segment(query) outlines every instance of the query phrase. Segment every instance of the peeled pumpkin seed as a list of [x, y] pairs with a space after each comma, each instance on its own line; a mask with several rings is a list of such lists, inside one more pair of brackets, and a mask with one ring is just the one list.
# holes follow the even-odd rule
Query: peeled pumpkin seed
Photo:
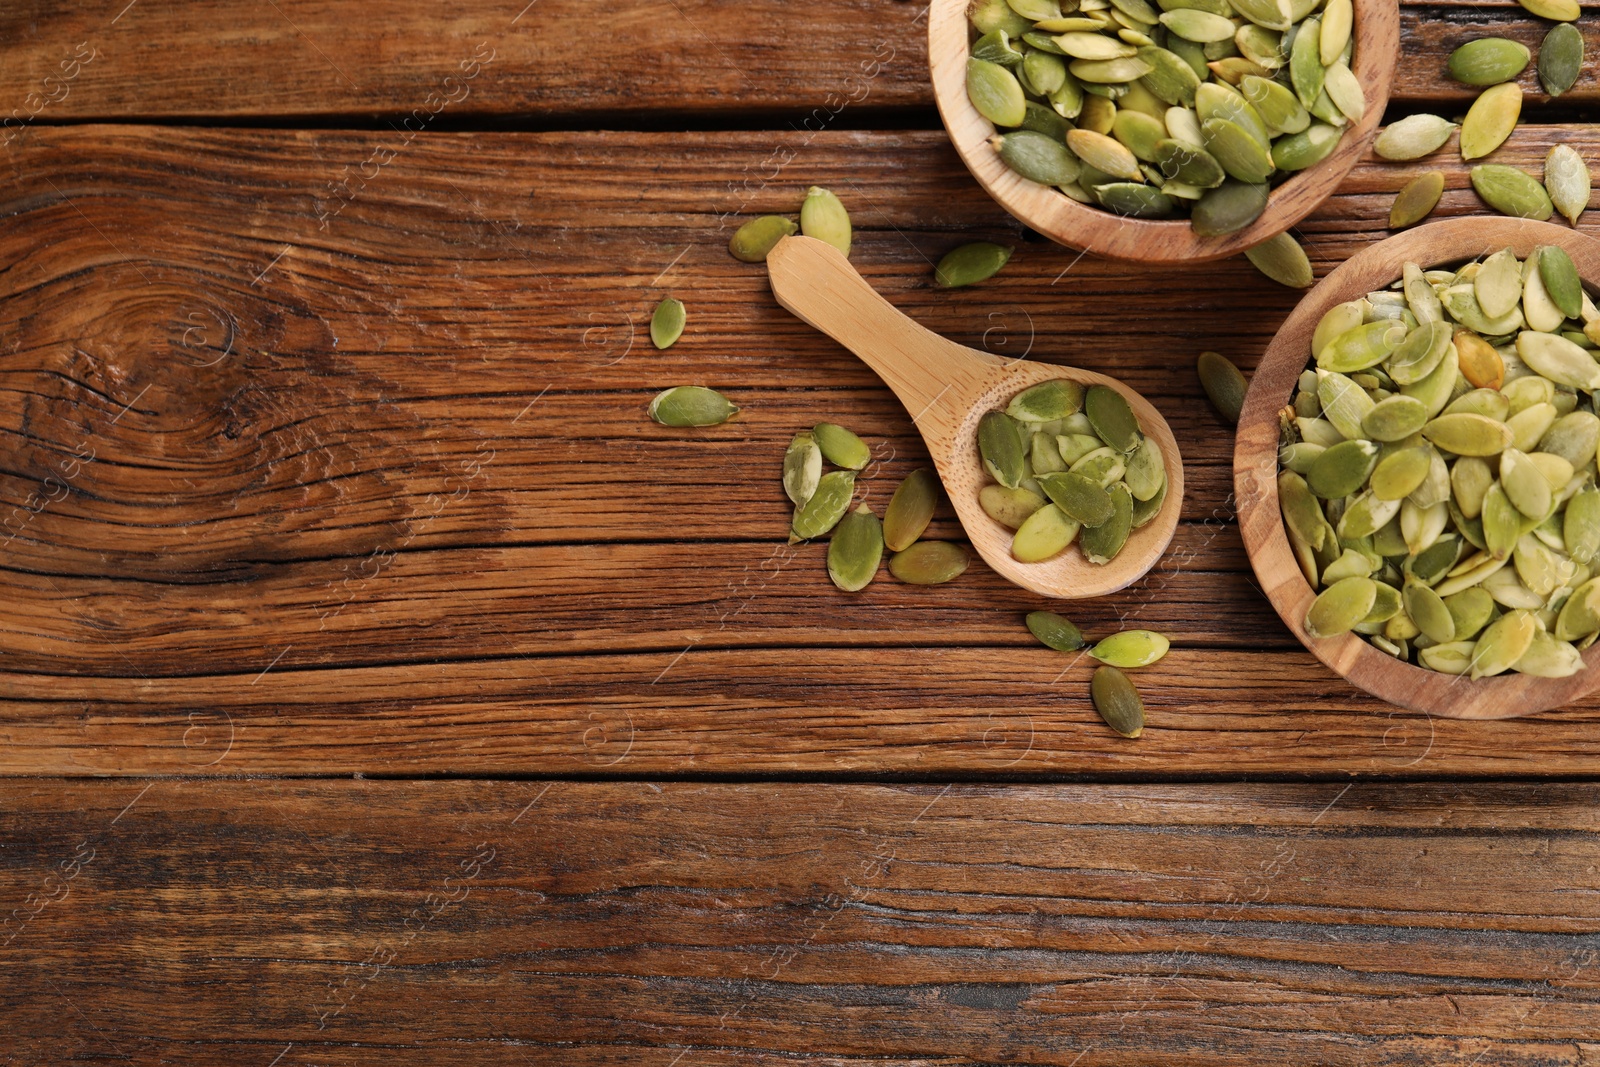
[[823, 457], [812, 432], [806, 431], [795, 434], [785, 453], [782, 482], [787, 496], [796, 507], [803, 506], [815, 492], [822, 473]]
[[1544, 184], [1554, 207], [1574, 226], [1589, 202], [1591, 190], [1590, 171], [1582, 158], [1570, 145], [1559, 144], [1552, 147], [1546, 157], [1544, 172]]
[[1553, 634], [1559, 640], [1576, 640], [1600, 628], [1600, 579], [1592, 579], [1580, 586], [1570, 595], [1558, 615]]
[[1563, 538], [1569, 557], [1581, 564], [1589, 564], [1600, 551], [1600, 490], [1590, 487], [1578, 492], [1567, 502], [1563, 528]]
[[1118, 482], [1111, 487], [1109, 494], [1113, 507], [1112, 518], [1097, 526], [1085, 526], [1080, 535], [1080, 544], [1085, 556], [1091, 564], [1102, 565], [1107, 563], [1119, 553], [1124, 546], [1132, 530], [1132, 517], [1133, 499], [1125, 483]]
[[1558, 384], [1586, 390], [1600, 389], [1600, 365], [1582, 348], [1558, 335], [1533, 331], [1523, 331], [1517, 335], [1516, 350], [1519, 358], [1536, 372]]
[[943, 288], [957, 288], [978, 283], [994, 276], [1006, 263], [1012, 255], [1012, 248], [988, 242], [974, 242], [957, 247], [942, 257], [935, 270], [936, 284]]
[[1050, 500], [1075, 522], [1089, 526], [1097, 526], [1111, 520], [1115, 512], [1110, 493], [1095, 480], [1081, 473], [1065, 472], [1039, 476], [1038, 481]]
[[1375, 581], [1365, 577], [1351, 577], [1336, 581], [1318, 595], [1309, 608], [1304, 628], [1311, 637], [1326, 638], [1348, 632], [1364, 619], [1371, 610], [1377, 595]]
[[823, 422], [813, 427], [812, 433], [823, 458], [832, 465], [858, 471], [865, 467], [871, 458], [870, 449], [859, 437], [845, 427], [833, 423]]
[[1069, 379], [1051, 379], [1037, 384], [1015, 395], [1006, 407], [1006, 414], [1021, 421], [1038, 423], [1067, 418], [1082, 409], [1085, 391], [1080, 384]]
[[1456, 128], [1456, 124], [1431, 114], [1419, 114], [1404, 118], [1387, 126], [1374, 142], [1374, 152], [1383, 159], [1394, 161], [1409, 161], [1428, 155], [1442, 147]]
[[1144, 176], [1139, 169], [1137, 157], [1122, 143], [1104, 134], [1081, 128], [1068, 133], [1067, 146], [1082, 161], [1095, 169], [1111, 176], [1141, 182]]
[[1026, 117], [1025, 96], [1018, 80], [1006, 67], [976, 58], [968, 58], [966, 73], [966, 88], [969, 99], [978, 112], [997, 126], [1018, 127]]
[[836, 587], [846, 592], [855, 592], [865, 588], [876, 574], [881, 561], [885, 545], [880, 520], [864, 502], [843, 518], [833, 532], [827, 553], [827, 566], [829, 575]]
[[1057, 651], [1070, 652], [1082, 649], [1086, 643], [1079, 628], [1061, 615], [1047, 611], [1036, 611], [1027, 615], [1025, 621], [1030, 632], [1044, 645]]
[[1445, 603], [1433, 589], [1419, 582], [1406, 583], [1402, 594], [1405, 611], [1422, 633], [1427, 635], [1431, 640], [1442, 643], [1454, 640], [1456, 635], [1454, 619]]
[[1466, 675], [1471, 668], [1474, 643], [1470, 641], [1459, 641], [1422, 648], [1418, 652], [1418, 658], [1422, 665], [1436, 672], [1453, 675]]
[[715, 390], [699, 386], [679, 386], [665, 390], [652, 399], [648, 409], [649, 416], [661, 425], [677, 428], [714, 426], [725, 422], [738, 412], [739, 408]]
[[979, 503], [987, 515], [1013, 531], [1020, 528], [1027, 518], [1045, 506], [1047, 502], [1043, 496], [1025, 488], [1011, 488], [991, 483], [981, 488], [979, 492]]
[[1538, 70], [1541, 83], [1546, 93], [1553, 97], [1558, 96], [1572, 88], [1581, 72], [1584, 54], [1584, 42], [1582, 33], [1569, 23], [1559, 23], [1548, 32], [1540, 47]]
[[1026, 475], [1026, 461], [1021, 437], [1014, 421], [1000, 411], [989, 411], [981, 417], [978, 429], [978, 439], [981, 461], [991, 477], [1008, 488], [1016, 488]]
[[1352, 122], [1359, 122], [1365, 112], [1365, 97], [1361, 85], [1347, 65], [1340, 61], [1326, 67], [1324, 83], [1324, 90], [1343, 115]]
[[1500, 146], [1516, 126], [1522, 106], [1522, 89], [1514, 82], [1508, 82], [1487, 88], [1472, 105], [1462, 123], [1460, 142], [1462, 159], [1470, 160], [1487, 155]]
[[933, 472], [918, 468], [904, 479], [891, 498], [883, 519], [882, 534], [885, 546], [892, 552], [902, 551], [919, 539], [931, 521], [939, 500], [939, 483]]
[[1454, 498], [1463, 515], [1468, 518], [1477, 518], [1481, 513], [1485, 495], [1496, 479], [1493, 470], [1484, 459], [1477, 457], [1461, 457], [1455, 463], [1451, 471], [1451, 481]]
[[[814, 186], [809, 189], [800, 211], [800, 226], [803, 235], [824, 241], [848, 256], [852, 241], [852, 228], [848, 213], [836, 195], [825, 188]], [[1019, 125], [1022, 120], [1018, 119], [1013, 125]]]
[[1576, 319], [1581, 315], [1583, 290], [1576, 267], [1567, 252], [1559, 246], [1546, 246], [1539, 248], [1537, 255], [1538, 271], [1546, 292], [1559, 310], [1567, 318]]
[[1439, 416], [1422, 427], [1422, 435], [1438, 447], [1463, 456], [1495, 456], [1512, 443], [1511, 430], [1502, 422], [1477, 414], [1459, 413]]
[[1104, 489], [1109, 489], [1111, 485], [1124, 477], [1126, 470], [1126, 463], [1124, 455], [1109, 447], [1102, 446], [1080, 458], [1070, 466], [1068, 472], [1079, 475], [1090, 480]]
[[992, 137], [989, 142], [1009, 168], [1023, 177], [1040, 184], [1057, 185], [1076, 181], [1079, 174], [1078, 162], [1062, 142], [1045, 134], [1029, 130], [1015, 130], [1008, 133]]
[[1400, 344], [1396, 346], [1384, 362], [1393, 381], [1402, 387], [1423, 380], [1436, 369], [1444, 358], [1452, 339], [1450, 328], [1440, 320], [1421, 324], [1406, 333]]
[[1438, 204], [1444, 188], [1444, 174], [1439, 171], [1431, 171], [1411, 179], [1397, 195], [1391, 208], [1389, 225], [1391, 229], [1404, 229], [1416, 224], [1428, 216]]
[[1380, 320], [1358, 326], [1332, 339], [1317, 355], [1317, 365], [1324, 370], [1341, 373], [1363, 370], [1383, 362], [1406, 339], [1409, 332], [1404, 326], [1389, 320]]
[[1474, 295], [1484, 313], [1492, 318], [1504, 316], [1514, 309], [1521, 298], [1523, 289], [1522, 265], [1513, 249], [1507, 248], [1497, 252], [1484, 261], [1472, 281]]
[[1524, 172], [1514, 167], [1495, 164], [1483, 164], [1471, 168], [1470, 177], [1474, 189], [1485, 203], [1504, 215], [1543, 221], [1548, 220], [1554, 209], [1548, 194], [1541, 185]]
[[1269, 185], [1240, 182], [1230, 178], [1201, 198], [1196, 204], [1191, 215], [1191, 226], [1199, 236], [1221, 236], [1241, 230], [1255, 221], [1265, 209], [1270, 192]]
[[1038, 562], [1051, 558], [1067, 548], [1078, 534], [1081, 524], [1068, 516], [1053, 502], [1034, 511], [1016, 530], [1011, 549], [1013, 557], [1021, 563]]
[[1526, 610], [1512, 610], [1491, 623], [1478, 638], [1473, 649], [1470, 674], [1473, 679], [1497, 675], [1512, 667], [1531, 646], [1534, 636], [1539, 630], [1537, 618]]
[[1314, 281], [1313, 270], [1308, 257], [1301, 245], [1287, 232], [1283, 232], [1247, 250], [1245, 254], [1251, 263], [1266, 277], [1288, 288], [1308, 288]]
[[1327, 67], [1342, 59], [1345, 48], [1351, 41], [1354, 14], [1352, 0], [1327, 0], [1319, 32], [1319, 59], [1323, 66]]
[[1392, 501], [1402, 500], [1419, 486], [1427, 476], [1431, 465], [1432, 450], [1424, 446], [1413, 446], [1395, 451], [1379, 460], [1370, 473], [1370, 488], [1375, 497], [1381, 500]]
[[739, 227], [729, 242], [729, 251], [735, 258], [745, 262], [764, 262], [768, 254], [778, 241], [797, 232], [798, 228], [795, 222], [785, 217], [769, 215], [750, 220]]
[[685, 308], [681, 301], [669, 296], [660, 301], [653, 313], [650, 324], [650, 334], [653, 345], [658, 349], [665, 350], [680, 338], [685, 326], [686, 318]]
[[1306, 478], [1307, 484], [1313, 494], [1324, 499], [1336, 499], [1352, 495], [1362, 488], [1376, 467], [1379, 450], [1372, 442], [1363, 440], [1348, 440], [1325, 450], [1312, 464]]
[[1494, 615], [1496, 609], [1493, 599], [1481, 588], [1473, 587], [1443, 598], [1452, 620], [1456, 640], [1469, 640], [1477, 636]]
[[1201, 352], [1197, 360], [1197, 370], [1202, 386], [1215, 409], [1231, 424], [1237, 425], [1248, 387], [1247, 381], [1237, 367], [1225, 357], [1214, 351]]
[[1177, 9], [1160, 14], [1159, 21], [1172, 33], [1187, 40], [1199, 43], [1205, 43], [1230, 40], [1235, 36], [1236, 28], [1232, 21], [1222, 16], [1195, 9]]
[[1581, 654], [1572, 644], [1557, 640], [1546, 632], [1536, 631], [1526, 653], [1512, 667], [1520, 673], [1537, 677], [1554, 678], [1568, 677], [1582, 669], [1584, 664]]
[[897, 580], [913, 585], [935, 585], [951, 581], [966, 570], [969, 562], [967, 551], [960, 545], [951, 542], [920, 541], [893, 555], [890, 560], [889, 570]]
[[1136, 530], [1152, 520], [1161, 510], [1165, 501], [1168, 485], [1164, 476], [1161, 484], [1155, 495], [1146, 500], [1134, 499], [1132, 507], [1131, 520], [1132, 528]]
[[1205, 148], [1168, 138], [1158, 142], [1154, 147], [1154, 161], [1165, 177], [1204, 189], [1219, 186], [1227, 175], [1221, 164]]
[[1486, 87], [1513, 80], [1526, 68], [1531, 58], [1530, 50], [1519, 42], [1499, 37], [1486, 37], [1472, 40], [1456, 48], [1449, 57], [1448, 68], [1451, 77], [1466, 85]]
[[1522, 7], [1537, 16], [1555, 21], [1570, 22], [1580, 17], [1581, 10], [1577, 0], [1518, 0]]
[[1132, 682], [1117, 667], [1101, 666], [1096, 669], [1091, 680], [1091, 698], [1097, 712], [1109, 727], [1121, 736], [1132, 739], [1140, 736], [1144, 727], [1145, 713], [1143, 702]]
[[1138, 446], [1128, 457], [1123, 475], [1123, 479], [1135, 501], [1148, 501], [1164, 488], [1166, 476], [1161, 451], [1151, 438], [1143, 438]]
[[1094, 192], [1094, 201], [1112, 213], [1125, 217], [1140, 218], [1162, 218], [1171, 214], [1175, 206], [1172, 198], [1166, 194], [1149, 186], [1132, 182], [1115, 182], [1097, 186]]
[[820, 478], [816, 490], [804, 504], [797, 507], [792, 521], [791, 542], [818, 537], [832, 529], [846, 514], [854, 492], [855, 472], [846, 470], [828, 472]]
[[1303, 105], [1311, 109], [1323, 90], [1326, 69], [1320, 61], [1320, 20], [1310, 19], [1301, 24], [1290, 49], [1289, 69], [1291, 85]]
[[1402, 395], [1393, 395], [1377, 403], [1362, 419], [1362, 428], [1368, 437], [1378, 441], [1389, 442], [1400, 441], [1420, 431], [1428, 418], [1428, 411], [1421, 401]]
[[1110, 666], [1126, 670], [1147, 666], [1159, 661], [1167, 652], [1170, 646], [1168, 638], [1157, 632], [1144, 629], [1136, 629], [1121, 632], [1102, 640], [1087, 651], [1090, 656]]
[[1260, 76], [1247, 75], [1241, 79], [1239, 87], [1248, 102], [1254, 107], [1269, 131], [1275, 134], [1295, 134], [1306, 130], [1310, 124], [1310, 115], [1292, 91], [1280, 83]]
[[1128, 402], [1118, 390], [1102, 385], [1093, 385], [1085, 393], [1084, 411], [1095, 431], [1110, 447], [1122, 452], [1130, 451], [1139, 444], [1138, 422]]

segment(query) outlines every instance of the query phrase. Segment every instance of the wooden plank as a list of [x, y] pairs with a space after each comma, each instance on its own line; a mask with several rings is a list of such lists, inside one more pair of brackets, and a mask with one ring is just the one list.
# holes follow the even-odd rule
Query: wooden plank
[[[925, 3], [837, 0], [805, 5], [772, 0], [702, 0], [664, 5], [633, 0], [609, 4], [603, 17], [573, 0], [418, 6], [398, 0], [285, 0], [265, 5], [220, 1], [203, 7], [19, 0], [0, 12], [0, 96], [6, 137], [49, 123], [101, 119], [346, 120], [431, 129], [524, 116], [543, 122], [659, 121], [742, 116], [766, 126], [784, 112], [783, 126], [814, 130], [856, 124], [887, 109], [918, 109], [933, 122], [927, 76]], [[1394, 97], [1404, 107], [1428, 102], [1462, 108], [1475, 91], [1450, 81], [1444, 64], [1450, 50], [1469, 38], [1494, 34], [1520, 39], [1535, 51], [1548, 26], [1513, 3], [1402, 3], [1402, 49]], [[1597, 83], [1587, 78], [1559, 103], [1565, 107], [1594, 103]], [[1523, 78], [1534, 105], [1545, 100], [1531, 71]], [[1581, 22], [1592, 55], [1600, 46], [1600, 30]]]
[[[0, 574], [8, 772], [568, 772], [608, 764], [592, 711], [640, 737], [628, 758], [640, 772], [1188, 772], [1567, 773], [1594, 769], [1593, 708], [1471, 731], [1399, 717], [1341, 687], [1294, 646], [1254, 590], [1230, 520], [1230, 435], [1204, 402], [1189, 363], [1206, 346], [1252, 361], [1297, 295], [1264, 282], [1240, 259], [1194, 271], [1125, 268], [1027, 238], [977, 190], [936, 132], [779, 136], [780, 177], [729, 191], [726, 174], [763, 173], [776, 139], [768, 134], [465, 134], [422, 137], [339, 210], [317, 200], [335, 161], [367, 159], [383, 134], [88, 127], [42, 131], [16, 155], [0, 246], [0, 429], [8, 457], [0, 481], [7, 544]], [[776, 464], [791, 433], [824, 417], [864, 432], [877, 452], [865, 489], [881, 504], [900, 476], [926, 460], [906, 415], [855, 359], [775, 307], [760, 269], [731, 261], [722, 245], [743, 212], [791, 210], [812, 180], [842, 189], [860, 224], [855, 259], [889, 298], [935, 329], [973, 345], [1111, 372], [1148, 394], [1180, 433], [1188, 468], [1187, 521], [1162, 567], [1126, 593], [1068, 609], [1095, 636], [1135, 623], [1172, 633], [1182, 652], [1143, 679], [1157, 723], [1137, 746], [1107, 736], [1084, 701], [1086, 669], [1032, 647], [1018, 617], [1044, 605], [975, 568], [939, 590], [880, 583], [848, 601], [824, 582], [818, 546], [789, 555]], [[1366, 164], [1302, 231], [1320, 271], [1371, 239], [1388, 197], [1417, 167]], [[684, 380], [722, 385], [746, 408], [734, 424], [692, 434], [655, 427], [641, 412], [654, 390]], [[928, 259], [979, 234], [1018, 243], [1020, 251], [994, 282], [960, 293], [932, 289]], [[689, 333], [664, 354], [639, 335], [650, 307], [669, 290], [689, 300]], [[1502, 156], [1532, 165], [1561, 130], [1530, 126]], [[1458, 166], [1440, 213], [1478, 210]], [[1012, 682], [1022, 663], [1033, 694], [1018, 706]]]
[[1588, 785], [1356, 784], [989, 787], [591, 783], [184, 781], [65, 783], [46, 779], [0, 787], [0, 932], [8, 1054], [27, 1062], [376, 1063], [409, 1053], [439, 1062], [818, 1064], [1020, 1062], [1059, 1065], [1406, 1065], [1419, 1063], [1578, 1064], [1593, 1062], [1600, 1006], [1596, 948], [1600, 817]]

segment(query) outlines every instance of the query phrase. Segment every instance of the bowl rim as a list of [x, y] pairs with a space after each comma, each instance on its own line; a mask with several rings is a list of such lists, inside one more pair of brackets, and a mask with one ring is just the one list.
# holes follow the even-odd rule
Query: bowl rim
[[1600, 685], [1600, 643], [1584, 652], [1585, 669], [1567, 678], [1550, 679], [1511, 673], [1477, 680], [1435, 672], [1395, 659], [1352, 632], [1319, 639], [1307, 634], [1302, 621], [1315, 594], [1294, 559], [1280, 514], [1277, 489], [1279, 413], [1288, 403], [1300, 373], [1309, 365], [1309, 338], [1321, 316], [1333, 305], [1390, 285], [1408, 259], [1428, 268], [1470, 260], [1511, 246], [1523, 258], [1537, 245], [1559, 245], [1570, 254], [1589, 287], [1600, 285], [1600, 240], [1565, 227], [1526, 219], [1473, 217], [1429, 223], [1364, 248], [1328, 275], [1302, 299], [1276, 333], [1253, 375], [1239, 422], [1234, 455], [1235, 498], [1241, 535], [1257, 579], [1283, 622], [1308, 650], [1343, 678], [1372, 695], [1401, 707], [1449, 718], [1498, 719], [1530, 714], [1578, 700]]
[[1129, 218], [1076, 202], [1058, 190], [1029, 181], [1007, 168], [987, 142], [998, 130], [972, 106], [965, 89], [965, 68], [970, 52], [967, 13], [969, 0], [932, 0], [929, 11], [928, 48], [931, 80], [944, 127], [965, 165], [988, 194], [1018, 220], [1062, 245], [1118, 259], [1141, 262], [1203, 262], [1236, 254], [1293, 227], [1328, 199], [1359, 160], [1364, 158], [1381, 122], [1390, 95], [1399, 49], [1399, 12], [1395, 0], [1354, 0], [1356, 48], [1352, 68], [1367, 94], [1367, 107], [1360, 122], [1349, 125], [1334, 152], [1318, 164], [1290, 177], [1273, 190], [1262, 216], [1241, 231], [1218, 237], [1202, 237], [1194, 233], [1188, 219], [1146, 220]]

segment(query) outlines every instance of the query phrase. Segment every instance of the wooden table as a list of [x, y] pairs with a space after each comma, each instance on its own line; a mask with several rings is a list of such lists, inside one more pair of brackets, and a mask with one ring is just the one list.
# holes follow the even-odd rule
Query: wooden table
[[[983, 195], [949, 149], [930, 104], [920, 3], [878, 0], [465, 3], [14, 0], [0, 16], [4, 223], [0, 230], [0, 503], [7, 537], [0, 574], [0, 1063], [479, 1064], [1575, 1064], [1600, 1062], [1600, 702], [1505, 723], [1428, 720], [1381, 705], [1342, 684], [1294, 643], [1255, 588], [1231, 517], [1229, 429], [1206, 407], [1191, 365], [1203, 347], [1251, 365], [1298, 294], [1265, 283], [1242, 258], [1198, 270], [1137, 268], [1078, 256], [1024, 231]], [[793, 211], [812, 183], [838, 191], [858, 225], [853, 261], [898, 307], [959, 342], [1114, 373], [1151, 397], [1183, 440], [1189, 494], [1172, 551], [1142, 584], [1069, 612], [1093, 636], [1140, 624], [1172, 635], [1172, 654], [1140, 675], [1150, 723], [1137, 743], [1110, 734], [1086, 701], [1089, 664], [1036, 646], [1021, 615], [1047, 605], [976, 567], [950, 586], [834, 591], [818, 545], [789, 549], [777, 465], [791, 433], [825, 417], [852, 425], [876, 450], [866, 490], [877, 504], [926, 457], [906, 415], [861, 364], [775, 306], [762, 269], [729, 258], [726, 238], [750, 214]], [[1465, 110], [1442, 60], [1462, 40], [1497, 31], [1537, 45], [1544, 26], [1507, 3], [1403, 4], [1405, 53], [1391, 113]], [[1391, 195], [1418, 169], [1447, 171], [1441, 216], [1482, 212], [1458, 158], [1445, 152], [1414, 166], [1366, 162], [1299, 231], [1320, 274], [1383, 231]], [[1549, 103], [1528, 72], [1528, 120], [1496, 159], [1535, 166], [1558, 139], [1600, 160], [1596, 79]], [[701, 432], [667, 431], [643, 417], [650, 395], [687, 381], [719, 386], [745, 408], [737, 422]], [[1019, 247], [1000, 277], [971, 291], [935, 291], [930, 261], [978, 237]], [[684, 340], [659, 353], [645, 336], [650, 309], [670, 292], [690, 309]]]

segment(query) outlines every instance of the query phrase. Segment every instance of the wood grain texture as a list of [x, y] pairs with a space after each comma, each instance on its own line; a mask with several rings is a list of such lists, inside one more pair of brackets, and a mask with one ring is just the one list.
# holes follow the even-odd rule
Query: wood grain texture
[[[621, 772], [1073, 773], [1578, 773], [1596, 768], [1595, 707], [1475, 732], [1395, 714], [1343, 686], [1295, 645], [1250, 581], [1231, 516], [1231, 436], [1203, 401], [1191, 359], [1210, 346], [1252, 363], [1300, 294], [1269, 285], [1240, 259], [1195, 272], [1121, 266], [1029, 239], [972, 183], [940, 133], [686, 134], [490, 134], [426, 135], [399, 152], [364, 186], [325, 200], [328, 177], [394, 143], [381, 134], [90, 127], [40, 131], [11, 158], [0, 282], [0, 405], [5, 697], [0, 763], [8, 772], [561, 773], [612, 766], [614, 736], [636, 737]], [[763, 270], [730, 259], [724, 243], [744, 214], [794, 210], [811, 182], [836, 187], [857, 218], [855, 265], [890, 301], [941, 334], [975, 348], [1111, 373], [1152, 400], [1183, 444], [1188, 492], [1173, 549], [1143, 583], [1072, 611], [1091, 634], [1142, 624], [1174, 635], [1180, 652], [1140, 679], [1154, 713], [1144, 741], [1131, 746], [1105, 734], [1086, 703], [1087, 668], [1032, 646], [1019, 617], [1044, 605], [977, 567], [948, 587], [911, 590], [884, 576], [858, 598], [831, 589], [817, 545], [790, 555], [777, 465], [791, 433], [825, 417], [846, 422], [876, 449], [864, 490], [881, 506], [904, 473], [928, 462], [907, 415], [864, 365], [777, 307]], [[1300, 231], [1320, 272], [1369, 243], [1393, 193], [1422, 163], [1363, 166]], [[746, 410], [734, 424], [689, 434], [654, 426], [642, 412], [655, 390], [689, 380], [726, 388]], [[930, 260], [976, 235], [1020, 246], [998, 278], [967, 291], [935, 290]], [[686, 337], [665, 353], [643, 343], [648, 310], [670, 290], [689, 304]], [[1534, 165], [1556, 135], [1593, 147], [1600, 133], [1526, 126], [1498, 156]], [[1451, 166], [1441, 216], [1481, 211], [1461, 168]], [[948, 511], [933, 532], [958, 536]], [[1032, 694], [1017, 703], [1015, 670]]]
[[[677, 0], [665, 5], [629, 0], [608, 5], [603, 17], [579, 0], [418, 5], [399, 0], [277, 0], [270, 4], [212, 0], [175, 6], [148, 2], [103, 4], [86, 0], [14, 0], [0, 12], [0, 140], [31, 125], [100, 119], [350, 120], [404, 123], [428, 129], [470, 121], [643, 120], [764, 114], [761, 125], [819, 131], [877, 109], [931, 109], [923, 1], [829, 0], [805, 5], [773, 0]], [[1549, 25], [1505, 0], [1443, 4], [1401, 3], [1403, 62], [1398, 68], [1394, 100], [1464, 109], [1476, 91], [1448, 80], [1445, 63], [1451, 49], [1474, 36], [1510, 35], [1536, 50]], [[1595, 103], [1598, 83], [1587, 76], [1560, 103], [1576, 106]], [[1534, 106], [1545, 100], [1531, 69], [1521, 80]], [[1583, 20], [1589, 55], [1600, 53], [1600, 29]]]
[[1368, 105], [1361, 119], [1347, 126], [1337, 146], [1317, 165], [1290, 176], [1274, 188], [1260, 217], [1234, 232], [1218, 236], [1198, 235], [1187, 218], [1158, 220], [1124, 217], [1096, 206], [1080, 204], [1053, 187], [1030, 181], [1013, 171], [988, 143], [998, 129], [972, 105], [965, 85], [972, 31], [965, 0], [933, 0], [928, 12], [931, 79], [940, 113], [953, 145], [978, 182], [1004, 207], [1027, 225], [1065, 246], [1136, 262], [1197, 263], [1235, 255], [1293, 227], [1335, 191], [1357, 161], [1366, 157], [1387, 108], [1400, 49], [1398, 10], [1392, 0], [1359, 0], [1354, 4], [1353, 69]]
[[1588, 785], [1335, 783], [1267, 786], [919, 786], [241, 781], [11, 782], [0, 789], [0, 956], [7, 1053], [20, 1062], [306, 1063], [694, 1063], [1172, 1065], [1493, 1063], [1526, 1067], [1593, 1063], [1600, 1008], [1599, 816]]
[[1304, 620], [1316, 595], [1297, 564], [1283, 524], [1277, 488], [1281, 412], [1291, 404], [1297, 380], [1310, 361], [1312, 335], [1324, 313], [1336, 305], [1388, 286], [1400, 276], [1395, 266], [1413, 262], [1427, 269], [1451, 265], [1508, 247], [1525, 260], [1539, 245], [1557, 246], [1568, 252], [1590, 289], [1600, 280], [1600, 242], [1569, 228], [1525, 219], [1496, 218], [1434, 222], [1389, 238], [1352, 257], [1315, 287], [1285, 322], [1262, 358], [1239, 424], [1234, 464], [1240, 533], [1261, 586], [1288, 627], [1319, 659], [1349, 681], [1391, 703], [1432, 714], [1469, 719], [1502, 718], [1533, 713], [1583, 698], [1599, 686], [1600, 649], [1585, 653], [1588, 668], [1566, 678], [1540, 678], [1509, 671], [1499, 677], [1470, 680], [1426, 670], [1393, 658], [1353, 632], [1326, 638], [1311, 637]]

